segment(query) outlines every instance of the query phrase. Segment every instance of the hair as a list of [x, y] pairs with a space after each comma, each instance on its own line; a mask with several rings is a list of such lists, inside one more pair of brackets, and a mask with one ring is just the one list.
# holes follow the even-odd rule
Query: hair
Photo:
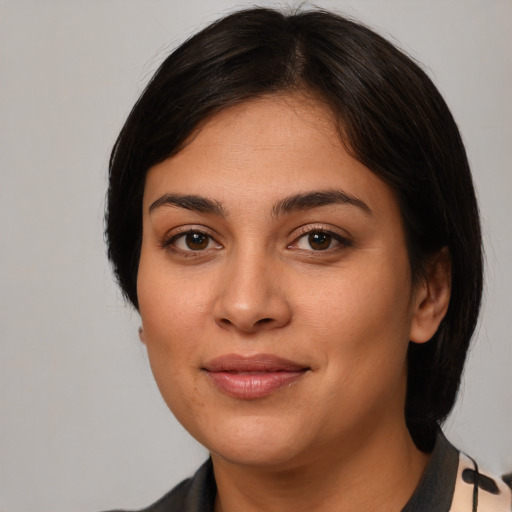
[[392, 188], [401, 210], [413, 282], [421, 281], [428, 258], [445, 246], [449, 249], [452, 267], [452, 287], [449, 308], [437, 332], [427, 344], [410, 343], [408, 354], [408, 377], [405, 416], [411, 435], [419, 448], [428, 451], [432, 448], [435, 431], [453, 408], [471, 336], [476, 326], [482, 291], [482, 251], [478, 208], [466, 153], [456, 124], [445, 102], [429, 78], [413, 60], [376, 33], [361, 24], [324, 10], [312, 10], [287, 13], [265, 8], [254, 8], [233, 13], [213, 23], [186, 41], [165, 59], [134, 106], [114, 146], [110, 159], [106, 235], [109, 256], [118, 282], [126, 298], [138, 309], [136, 285], [142, 234], [142, 202], [146, 173], [151, 167], [179, 152], [198, 125], [223, 109], [250, 99], [296, 90], [312, 94], [332, 111], [339, 124], [340, 141], [352, 155]]

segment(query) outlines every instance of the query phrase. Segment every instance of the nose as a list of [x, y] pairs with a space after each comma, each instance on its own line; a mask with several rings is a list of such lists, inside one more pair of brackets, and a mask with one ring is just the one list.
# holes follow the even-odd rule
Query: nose
[[286, 297], [286, 291], [279, 270], [266, 258], [246, 254], [240, 256], [237, 260], [231, 262], [222, 277], [222, 281], [213, 312], [216, 324], [225, 329], [239, 331], [245, 333], [255, 333], [285, 326], [290, 322], [292, 315], [290, 305]]

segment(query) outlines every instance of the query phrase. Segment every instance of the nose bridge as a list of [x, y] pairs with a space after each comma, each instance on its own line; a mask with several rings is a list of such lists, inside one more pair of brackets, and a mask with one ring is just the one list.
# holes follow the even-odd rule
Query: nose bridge
[[233, 328], [245, 332], [256, 332], [286, 325], [290, 319], [291, 313], [282, 281], [275, 256], [261, 247], [245, 247], [233, 252], [227, 262], [214, 312], [216, 322], [223, 327]]

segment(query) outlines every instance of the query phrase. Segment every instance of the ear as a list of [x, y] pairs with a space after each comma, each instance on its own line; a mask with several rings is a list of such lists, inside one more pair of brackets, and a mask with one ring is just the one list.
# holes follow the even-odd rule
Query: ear
[[142, 327], [143, 326], [139, 327], [138, 332], [140, 341], [144, 344], [146, 344], [144, 332]]
[[443, 247], [440, 251], [431, 257], [427, 265], [426, 274], [423, 281], [417, 286], [414, 299], [415, 301], [410, 334], [409, 338], [411, 342], [420, 343], [424, 343], [430, 340], [436, 332], [447, 311], [449, 305], [451, 290], [451, 258], [450, 253], [447, 247]]

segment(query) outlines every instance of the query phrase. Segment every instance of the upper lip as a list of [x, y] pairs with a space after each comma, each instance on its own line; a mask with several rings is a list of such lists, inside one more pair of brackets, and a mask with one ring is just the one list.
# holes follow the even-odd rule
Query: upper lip
[[257, 372], [300, 371], [309, 370], [308, 366], [280, 357], [270, 354], [258, 354], [249, 356], [245, 356], [238, 354], [227, 354], [215, 358], [207, 362], [201, 369], [211, 372]]

